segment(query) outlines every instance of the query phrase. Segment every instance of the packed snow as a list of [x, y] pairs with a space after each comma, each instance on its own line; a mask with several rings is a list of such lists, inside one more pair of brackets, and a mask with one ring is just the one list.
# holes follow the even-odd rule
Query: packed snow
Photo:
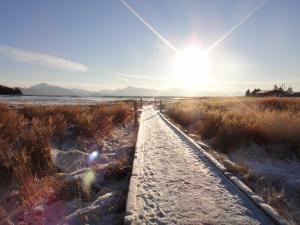
[[138, 158], [140, 167], [137, 180], [136, 201], [133, 224], [272, 224], [268, 217], [259, 209], [225, 177], [200, 154], [198, 150], [183, 139], [168, 125], [162, 119], [152, 106], [148, 106], [144, 108], [141, 118], [143, 133], [141, 154]]

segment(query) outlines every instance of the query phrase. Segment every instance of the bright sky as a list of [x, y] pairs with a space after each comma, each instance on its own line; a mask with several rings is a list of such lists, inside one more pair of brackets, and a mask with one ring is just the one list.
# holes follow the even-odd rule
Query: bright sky
[[259, 87], [263, 89], [271, 88], [274, 83], [292, 85], [295, 89], [300, 90], [300, 24], [300, 1], [292, 0], [271, 0], [263, 2], [262, 0], [162, 0], [126, 0], [126, 2], [117, 0], [64, 0], [33, 1], [0, 0], [0, 84], [26, 87], [43, 82], [68, 87], [74, 87], [95, 90], [133, 86], [162, 89], [167, 88], [185, 88], [201, 90], [222, 90], [243, 91], [248, 88]]

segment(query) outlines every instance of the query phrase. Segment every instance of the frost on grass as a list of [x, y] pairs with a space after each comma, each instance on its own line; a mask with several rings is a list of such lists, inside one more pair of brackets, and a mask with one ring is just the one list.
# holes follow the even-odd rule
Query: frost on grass
[[[133, 124], [131, 106], [121, 103], [122, 104], [91, 106], [45, 106], [41, 107], [31, 106], [12, 108], [12, 106], [0, 105], [1, 110], [0, 127], [0, 142], [1, 146], [0, 157], [0, 194], [1, 198], [0, 207], [0, 224], [122, 224], [124, 216], [127, 193], [136, 136], [136, 129]], [[46, 161], [50, 164], [46, 167], [42, 163]], [[42, 155], [44, 161], [39, 161]]]
[[[250, 171], [249, 175], [244, 178], [245, 182], [256, 192], [260, 195], [264, 197], [264, 200], [292, 222], [296, 223], [300, 221], [300, 214], [298, 213], [300, 209], [300, 162], [294, 159], [291, 155], [288, 158], [288, 153], [285, 152], [286, 148], [285, 145], [280, 144], [268, 146], [257, 145], [253, 143], [245, 149], [238, 149], [228, 155], [229, 160], [239, 165], [243, 164]], [[284, 158], [271, 157], [268, 151], [268, 148], [276, 149], [278, 155], [285, 155]]]

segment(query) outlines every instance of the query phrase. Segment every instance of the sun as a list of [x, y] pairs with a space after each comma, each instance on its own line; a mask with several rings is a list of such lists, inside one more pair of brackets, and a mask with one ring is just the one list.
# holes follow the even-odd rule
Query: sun
[[177, 53], [175, 67], [175, 71], [177, 80], [180, 84], [186, 88], [196, 88], [200, 87], [204, 85], [208, 82], [210, 74], [212, 69], [210, 57], [203, 49], [198, 46], [188, 46], [182, 52]]

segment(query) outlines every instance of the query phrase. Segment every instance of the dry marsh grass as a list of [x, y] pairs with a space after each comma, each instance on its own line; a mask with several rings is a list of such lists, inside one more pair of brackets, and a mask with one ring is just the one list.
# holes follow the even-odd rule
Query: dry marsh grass
[[53, 176], [47, 176], [40, 179], [37, 179], [31, 176], [26, 176], [23, 180], [22, 184], [20, 187], [20, 195], [19, 197], [23, 204], [28, 207], [33, 207], [38, 205], [42, 203], [46, 198], [48, 202], [49, 201], [56, 199], [56, 194], [59, 189], [63, 184], [57, 177]]
[[300, 156], [300, 98], [282, 98], [269, 97], [265, 98], [215, 98], [184, 100], [166, 105], [166, 112], [170, 118], [182, 126], [201, 136], [202, 139], [213, 139], [213, 147], [223, 153], [228, 153], [233, 149], [246, 145], [252, 142], [260, 144], [274, 144], [279, 143], [289, 145], [294, 154]]
[[32, 205], [34, 201], [42, 198], [46, 195], [51, 194], [57, 185], [54, 175], [57, 170], [52, 160], [51, 151], [51, 145], [56, 141], [62, 141], [67, 133], [71, 133], [74, 138], [84, 138], [103, 137], [110, 134], [114, 126], [122, 126], [132, 121], [133, 113], [133, 106], [129, 103], [120, 102], [113, 104], [104, 104], [88, 106], [26, 106], [17, 108], [13, 108], [8, 105], [0, 103], [0, 169], [11, 175], [6, 177], [14, 178], [18, 183], [22, 193], [21, 200], [26, 205]]

